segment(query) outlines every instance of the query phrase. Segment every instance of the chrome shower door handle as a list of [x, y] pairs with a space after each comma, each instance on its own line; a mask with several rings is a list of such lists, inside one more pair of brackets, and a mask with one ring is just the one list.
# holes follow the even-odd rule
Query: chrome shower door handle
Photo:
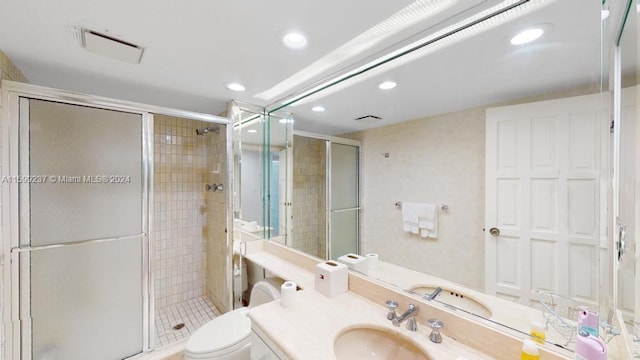
[[617, 248], [617, 258], [619, 262], [621, 261], [624, 256], [626, 252], [626, 248], [627, 244], [626, 239], [626, 224], [622, 223], [618, 218], [619, 229], [618, 233]]
[[498, 228], [494, 227], [492, 227], [489, 231], [490, 235], [495, 236], [493, 237], [498, 237], [500, 234], [500, 230]]

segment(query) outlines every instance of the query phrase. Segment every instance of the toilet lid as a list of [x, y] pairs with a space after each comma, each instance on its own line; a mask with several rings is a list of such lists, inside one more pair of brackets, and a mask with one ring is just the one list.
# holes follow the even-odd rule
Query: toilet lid
[[250, 319], [246, 316], [248, 308], [240, 308], [222, 315], [210, 321], [190, 336], [185, 348], [189, 353], [196, 354], [205, 354], [219, 351], [232, 346], [246, 339], [251, 334], [251, 324]]

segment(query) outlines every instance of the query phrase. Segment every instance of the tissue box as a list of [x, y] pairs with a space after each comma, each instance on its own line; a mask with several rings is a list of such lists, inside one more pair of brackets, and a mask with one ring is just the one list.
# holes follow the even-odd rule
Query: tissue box
[[343, 264], [331, 261], [325, 261], [327, 262], [318, 263], [315, 267], [315, 279], [314, 284], [315, 290], [328, 297], [334, 297], [348, 291], [348, 267]]
[[364, 274], [368, 274], [369, 264], [369, 259], [363, 256], [351, 253], [349, 253], [342, 256], [338, 257], [338, 261], [348, 266], [348, 268], [362, 273]]

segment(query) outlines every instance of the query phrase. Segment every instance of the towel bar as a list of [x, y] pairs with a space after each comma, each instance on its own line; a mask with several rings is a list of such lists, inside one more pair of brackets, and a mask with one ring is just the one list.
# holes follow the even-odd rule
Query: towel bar
[[[450, 210], [449, 209], [448, 205], [444, 204], [440, 206], [441, 210], [446, 211]], [[402, 206], [402, 202], [399, 201], [395, 203], [395, 205], [397, 208], [401, 208]]]

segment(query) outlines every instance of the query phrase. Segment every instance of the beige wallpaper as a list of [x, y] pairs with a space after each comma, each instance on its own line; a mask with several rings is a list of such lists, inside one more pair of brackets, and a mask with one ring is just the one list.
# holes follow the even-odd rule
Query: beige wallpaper
[[[426, 118], [351, 134], [347, 137], [362, 140], [362, 203], [364, 210], [362, 217], [362, 253], [374, 252], [380, 254], [380, 259], [451, 280], [473, 288], [484, 288], [484, 235], [482, 230], [484, 219], [484, 128], [485, 124], [484, 107]], [[401, 210], [394, 206], [397, 201], [414, 202], [424, 202], [449, 205], [449, 212], [439, 211], [439, 235], [437, 239], [425, 238], [402, 231]]]

